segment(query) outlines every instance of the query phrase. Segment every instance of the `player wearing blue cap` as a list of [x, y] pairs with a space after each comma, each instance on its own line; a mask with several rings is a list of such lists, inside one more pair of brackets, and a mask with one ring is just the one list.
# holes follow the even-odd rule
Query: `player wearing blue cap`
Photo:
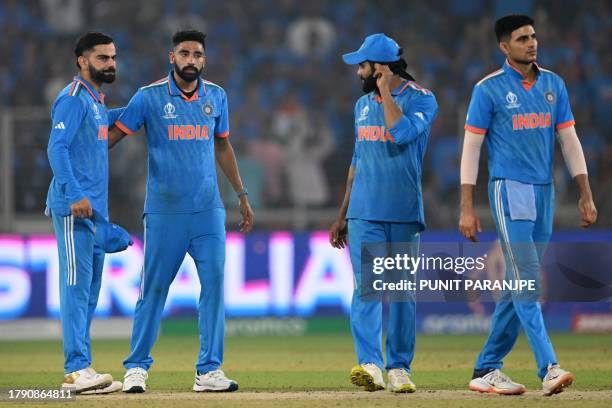
[[[416, 255], [421, 233], [425, 226], [421, 186], [422, 162], [432, 124], [438, 110], [436, 99], [430, 91], [420, 87], [406, 71], [406, 63], [401, 57], [402, 50], [395, 41], [383, 34], [375, 34], [367, 37], [358, 51], [343, 55], [345, 63], [358, 65], [357, 75], [362, 79], [362, 88], [365, 93], [355, 104], [355, 148], [348, 174], [346, 191], [337, 219], [330, 228], [330, 242], [333, 247], [342, 248], [349, 246], [355, 281], [350, 320], [358, 362], [351, 372], [351, 381], [371, 392], [386, 388], [394, 392], [413, 392], [417, 389], [410, 377], [410, 368], [415, 348], [415, 303], [413, 298], [400, 302], [391, 302], [389, 314], [385, 366], [382, 353], [382, 301], [363, 299], [361, 255], [363, 243], [409, 242]], [[386, 387], [381, 370], [387, 368], [389, 381]]]
[[[504, 252], [506, 265], [506, 279], [532, 279], [539, 282], [540, 266], [545, 249], [551, 235], [554, 209], [554, 191], [552, 181], [555, 133], [560, 143], [567, 166], [580, 191], [579, 208], [584, 228], [596, 222], [597, 214], [588, 181], [586, 165], [580, 142], [577, 136], [567, 93], [563, 80], [557, 75], [536, 65], [537, 43], [533, 19], [523, 15], [511, 15], [498, 20], [494, 26], [500, 49], [508, 57], [502, 68], [490, 74], [477, 83], [473, 91], [465, 126], [466, 130], [461, 165], [461, 211], [459, 227], [464, 236], [474, 241], [480, 228], [480, 221], [473, 207], [473, 191], [476, 183], [481, 145], [486, 140], [489, 158], [489, 200], [498, 235]], [[503, 394], [521, 394], [525, 392], [525, 386], [514, 382], [501, 371], [503, 359], [511, 350], [519, 334], [520, 328], [524, 329], [535, 357], [544, 395], [551, 395], [562, 391], [574, 381], [574, 375], [560, 368], [546, 329], [538, 300], [538, 292], [531, 293], [505, 292], [496, 306], [489, 335], [476, 363], [472, 380], [469, 385], [470, 390]]]
[[228, 103], [225, 91], [219, 86], [200, 77], [205, 64], [205, 35], [198, 30], [178, 31], [173, 37], [173, 47], [168, 56], [174, 69], [164, 78], [138, 90], [110, 132], [109, 146], [113, 145], [124, 136], [135, 132], [144, 125], [146, 132], [148, 151], [148, 176], [144, 215], [144, 265], [141, 278], [141, 291], [135, 312], [130, 354], [124, 362], [126, 371], [123, 390], [127, 392], [145, 392], [149, 369], [154, 361], [150, 354], [157, 337], [161, 318], [169, 288], [188, 252], [194, 260], [201, 286], [199, 305], [200, 350], [196, 367], [194, 391], [236, 391], [239, 384], [227, 378], [221, 368], [224, 343], [224, 316], [223, 277], [225, 257], [225, 211], [217, 186], [216, 163], [217, 161], [237, 193], [243, 218], [241, 231], [250, 231], [253, 221], [253, 214], [248, 201], [247, 192], [242, 183], [229, 137]]
[[105, 252], [96, 241], [94, 221], [90, 218], [95, 210], [103, 218], [108, 218], [108, 124], [113, 115], [106, 110], [101, 85], [114, 82], [116, 65], [115, 61], [116, 53], [112, 38], [102, 33], [88, 32], [78, 39], [75, 50], [79, 75], [58, 94], [51, 111], [52, 125], [47, 152], [53, 175], [49, 188], [46, 203], [46, 214], [51, 216], [58, 246], [60, 277], [60, 307], [64, 352], [64, 387], [73, 389], [78, 393], [108, 393], [121, 389], [121, 383], [113, 380], [111, 374], [98, 374], [91, 366], [92, 361], [89, 331], [100, 291]]

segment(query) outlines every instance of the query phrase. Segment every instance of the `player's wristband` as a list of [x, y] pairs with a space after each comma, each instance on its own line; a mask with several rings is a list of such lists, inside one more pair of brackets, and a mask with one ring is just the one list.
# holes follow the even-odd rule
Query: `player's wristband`
[[242, 191], [237, 192], [237, 196], [240, 200], [241, 197], [249, 194], [247, 189], [246, 187], [241, 190]]

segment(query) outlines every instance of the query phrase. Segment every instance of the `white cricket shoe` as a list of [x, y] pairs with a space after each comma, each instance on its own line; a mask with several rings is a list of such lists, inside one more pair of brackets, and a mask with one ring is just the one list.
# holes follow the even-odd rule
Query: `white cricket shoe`
[[472, 379], [469, 384], [469, 390], [485, 393], [493, 393], [505, 395], [519, 395], [524, 393], [526, 389], [524, 385], [514, 382], [505, 374], [498, 369], [495, 369], [481, 377]]
[[380, 367], [372, 363], [366, 363], [353, 367], [350, 376], [352, 384], [359, 386], [364, 387], [366, 391], [370, 391], [371, 392], [385, 389], [385, 385]]
[[410, 375], [405, 369], [401, 368], [396, 368], [388, 370], [388, 380], [387, 389], [392, 392], [401, 393], [412, 393], [416, 391], [416, 386], [412, 380], [411, 381]]
[[238, 385], [236, 381], [227, 378], [221, 369], [217, 369], [206, 373], [200, 374], [196, 371], [195, 379], [193, 387], [193, 391], [200, 392], [232, 392], [238, 390]]
[[109, 374], [98, 374], [92, 367], [89, 367], [70, 373], [64, 376], [64, 381], [62, 385], [62, 389], [71, 390], [79, 394], [83, 392], [107, 387], [112, 384], [113, 380], [112, 376]]
[[548, 396], [563, 392], [565, 388], [569, 387], [575, 379], [574, 375], [570, 372], [563, 370], [557, 365], [548, 364], [548, 370], [542, 382], [542, 387], [543, 395]]
[[82, 395], [107, 394], [117, 392], [122, 390], [122, 383], [119, 381], [112, 381], [112, 383], [108, 386], [104, 388], [90, 390], [81, 392], [81, 396]]
[[124, 377], [123, 388], [123, 392], [130, 393], [142, 393], [146, 391], [146, 381], [148, 378], [148, 374], [146, 370], [139, 367], [135, 367], [127, 370]]

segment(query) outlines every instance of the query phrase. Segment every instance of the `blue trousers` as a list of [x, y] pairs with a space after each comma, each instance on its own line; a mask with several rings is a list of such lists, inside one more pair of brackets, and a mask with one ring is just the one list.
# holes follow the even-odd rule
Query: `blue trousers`
[[373, 363], [382, 369], [405, 368], [409, 373], [414, 354], [416, 325], [416, 305], [413, 299], [409, 301], [399, 302], [391, 302], [389, 306], [388, 325], [386, 343], [386, 367], [384, 364], [382, 352], [382, 302], [369, 300], [365, 301], [361, 299], [361, 261], [362, 244], [371, 243], [406, 242], [416, 244], [420, 243], [419, 225], [411, 223], [393, 223], [369, 221], [358, 219], [349, 219], [348, 224], [349, 247], [355, 282], [352, 300], [350, 320], [358, 364]]
[[154, 361], [150, 354], [157, 337], [164, 307], [170, 287], [187, 253], [194, 259], [201, 287], [198, 306], [200, 339], [200, 350], [196, 367], [199, 372], [206, 372], [218, 369], [222, 365], [224, 342], [224, 306], [223, 285], [225, 254], [225, 211], [222, 207], [201, 212], [182, 214], [146, 214], [144, 218], [144, 264], [141, 280], [141, 292], [135, 310], [131, 343], [131, 352], [124, 362], [125, 368], [141, 367], [148, 370]]
[[[552, 184], [532, 185], [533, 193], [516, 192], [508, 180], [491, 180], [489, 184], [489, 200], [501, 245], [504, 253], [506, 268], [506, 279], [535, 279], [539, 288], [540, 280], [540, 267], [546, 246], [551, 237], [554, 208], [554, 188]], [[540, 306], [537, 300], [522, 295], [516, 292], [505, 292], [496, 306], [492, 319], [491, 330], [475, 366], [476, 371], [484, 369], [500, 369], [503, 365], [502, 360], [512, 349], [522, 326], [526, 334], [530, 346], [535, 356], [539, 377], [543, 378], [546, 373], [548, 364], [557, 364], [556, 356], [546, 330]]]
[[58, 248], [60, 279], [60, 314], [62, 329], [64, 356], [64, 370], [66, 374], [91, 366], [90, 327], [99, 296], [105, 254], [103, 250], [95, 244], [94, 231], [94, 226], [91, 220], [75, 218], [71, 215], [61, 216], [51, 212], [52, 221]]

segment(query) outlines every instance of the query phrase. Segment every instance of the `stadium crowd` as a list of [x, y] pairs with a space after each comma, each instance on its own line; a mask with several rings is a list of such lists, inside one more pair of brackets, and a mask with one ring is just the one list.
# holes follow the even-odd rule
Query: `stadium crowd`
[[[565, 0], [561, 8], [557, 1], [521, 0], [431, 0], [426, 2], [393, 0], [304, 1], [294, 0], [220, 1], [174, 0], [5, 0], [0, 3], [0, 108], [37, 106], [48, 109], [58, 91], [70, 81], [75, 72], [72, 49], [75, 38], [86, 30], [98, 29], [113, 36], [118, 52], [118, 80], [106, 89], [108, 107], [124, 106], [137, 88], [161, 78], [169, 69], [167, 53], [173, 31], [191, 26], [207, 33], [205, 78], [224, 87], [229, 96], [231, 138], [255, 209], [297, 207], [320, 208], [336, 207], [342, 196], [353, 147], [353, 104], [362, 92], [354, 67], [344, 65], [340, 54], [356, 49], [367, 34], [383, 31], [402, 45], [409, 69], [419, 83], [435, 92], [441, 110], [433, 128], [425, 161], [424, 189], [428, 226], [435, 228], [455, 228], [457, 221], [459, 162], [466, 108], [474, 83], [503, 63], [491, 28], [496, 17], [516, 11], [533, 15], [539, 42], [538, 64], [560, 74], [567, 84], [579, 134], [586, 156], [595, 199], [601, 213], [600, 226], [610, 225], [612, 204], [603, 199], [612, 195], [612, 66], [608, 43], [612, 30], [608, 0]], [[51, 174], [46, 157], [49, 122], [23, 120], [16, 122], [14, 166], [17, 212], [41, 212]], [[146, 173], [146, 144], [141, 134], [111, 152], [110, 216], [139, 232]], [[556, 168], [557, 203], [576, 203], [577, 197], [558, 149]], [[485, 205], [486, 166], [481, 166], [478, 201]]]

